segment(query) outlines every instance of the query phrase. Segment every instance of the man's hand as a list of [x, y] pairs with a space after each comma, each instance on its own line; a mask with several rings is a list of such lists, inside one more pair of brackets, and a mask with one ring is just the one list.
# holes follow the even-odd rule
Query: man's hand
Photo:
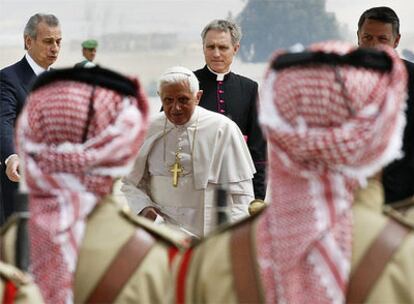
[[19, 165], [19, 158], [17, 154], [13, 154], [7, 159], [6, 166], [6, 174], [9, 179], [14, 182], [19, 182], [20, 180], [20, 175], [18, 171]]
[[157, 215], [159, 215], [161, 216], [160, 212], [155, 208], [153, 207], [146, 207], [138, 214], [141, 216], [143, 216], [153, 221], [157, 218]]

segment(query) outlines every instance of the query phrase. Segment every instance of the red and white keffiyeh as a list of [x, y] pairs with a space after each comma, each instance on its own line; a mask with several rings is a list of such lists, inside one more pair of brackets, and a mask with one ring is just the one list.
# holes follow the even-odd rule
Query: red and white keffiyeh
[[[400, 154], [402, 131], [405, 124], [404, 108], [406, 93], [406, 70], [394, 49], [382, 48], [392, 59], [393, 68], [389, 74], [368, 69], [345, 66], [295, 66], [278, 71], [268, 70], [262, 90], [260, 114], [260, 120], [268, 137], [269, 153], [269, 182], [271, 186], [271, 202], [260, 221], [257, 231], [259, 264], [267, 303], [344, 303], [350, 269], [352, 216], [351, 209], [354, 188]], [[356, 48], [348, 44], [337, 42], [326, 42], [313, 45], [308, 50], [329, 53], [346, 54]], [[335, 69], [342, 80], [345, 90], [338, 81]]]
[[[79, 247], [83, 238], [86, 218], [103, 196], [111, 192], [115, 177], [128, 173], [140, 146], [147, 126], [148, 106], [146, 98], [140, 89], [138, 80], [134, 80], [138, 91], [138, 97], [123, 96], [116, 92], [105, 88], [75, 81], [60, 80], [41, 87], [30, 94], [25, 108], [19, 120], [17, 138], [19, 152], [23, 160], [24, 175], [29, 191], [29, 208], [31, 215], [29, 223], [31, 262], [31, 270], [46, 302], [51, 303], [73, 303], [72, 285]], [[94, 111], [89, 126], [86, 142], [82, 142], [87, 123], [91, 97]]]

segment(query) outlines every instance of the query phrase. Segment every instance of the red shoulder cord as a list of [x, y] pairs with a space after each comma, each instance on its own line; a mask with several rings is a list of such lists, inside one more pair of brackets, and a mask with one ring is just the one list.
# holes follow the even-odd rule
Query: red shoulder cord
[[2, 301], [3, 304], [13, 304], [17, 293], [17, 288], [11, 281], [7, 280], [5, 286], [5, 292]]

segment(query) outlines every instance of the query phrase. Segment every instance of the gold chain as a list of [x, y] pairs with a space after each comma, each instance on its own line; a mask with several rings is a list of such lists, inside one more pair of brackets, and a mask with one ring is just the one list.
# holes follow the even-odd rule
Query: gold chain
[[[165, 120], [163, 132], [163, 147], [164, 151], [163, 156], [164, 165], [166, 165], [166, 133], [167, 121], [167, 117], [165, 117]], [[199, 113], [197, 113], [197, 118], [195, 128], [193, 135], [193, 140], [191, 148], [191, 152], [190, 157], [191, 155], [191, 162], [194, 154], [195, 144], [196, 135], [198, 128], [199, 117]], [[176, 162], [180, 163], [179, 162], [180, 157], [181, 158], [180, 152], [178, 148], [178, 143], [177, 145], [177, 149], [175, 154], [176, 156]]]

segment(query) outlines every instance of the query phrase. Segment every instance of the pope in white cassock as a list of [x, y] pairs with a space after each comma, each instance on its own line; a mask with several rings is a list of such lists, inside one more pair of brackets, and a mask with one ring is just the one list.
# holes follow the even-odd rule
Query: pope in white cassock
[[156, 221], [160, 219], [179, 226], [198, 236], [203, 236], [214, 228], [215, 220], [215, 190], [218, 185], [224, 185], [228, 191], [227, 203], [231, 210], [231, 220], [233, 221], [247, 215], [248, 204], [254, 199], [252, 180], [255, 169], [247, 146], [241, 132], [235, 123], [223, 115], [206, 110], [198, 106], [201, 95], [197, 78], [189, 69], [182, 67], [174, 67], [167, 70], [159, 80], [158, 89], [164, 111], [157, 114], [152, 122], [131, 173], [123, 179], [122, 191], [126, 196], [129, 205], [133, 212]]

